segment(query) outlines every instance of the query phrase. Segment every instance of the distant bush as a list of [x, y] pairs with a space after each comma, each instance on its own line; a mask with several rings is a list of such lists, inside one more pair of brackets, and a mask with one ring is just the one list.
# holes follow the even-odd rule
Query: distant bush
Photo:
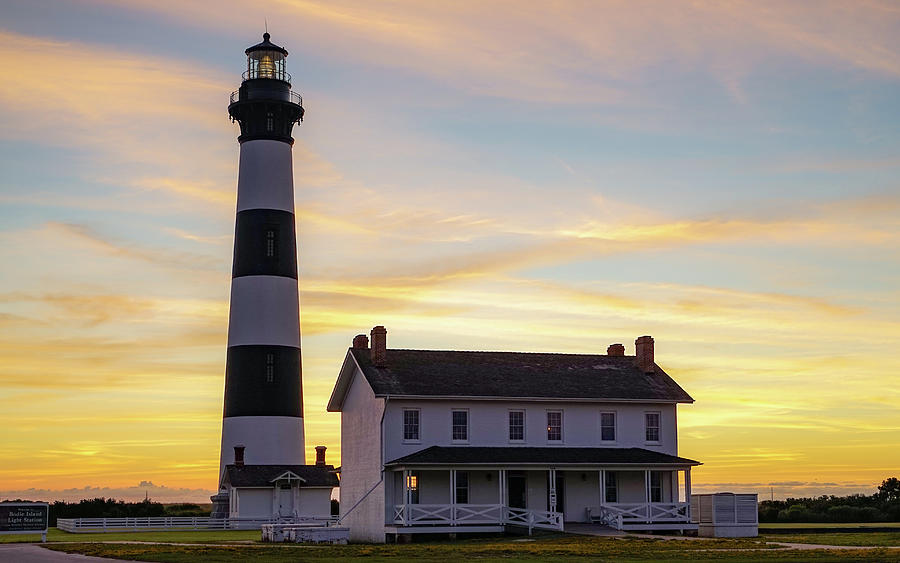
[[164, 516], [183, 517], [208, 517], [211, 513], [211, 509], [208, 509], [196, 504], [188, 503], [178, 503], [176, 504], [164, 505]]
[[758, 508], [759, 521], [764, 523], [773, 522], [799, 523], [804, 522], [828, 522], [843, 523], [900, 521], [900, 480], [893, 478], [883, 481], [876, 494], [870, 495], [855, 494], [843, 497], [825, 495], [809, 498], [789, 498], [783, 501], [761, 501]]

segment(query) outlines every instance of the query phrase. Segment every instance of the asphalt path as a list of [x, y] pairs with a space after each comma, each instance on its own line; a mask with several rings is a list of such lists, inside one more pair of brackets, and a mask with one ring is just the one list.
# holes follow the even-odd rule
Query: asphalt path
[[33, 544], [0, 544], [0, 562], [5, 563], [112, 563], [118, 562], [127, 563], [123, 560], [93, 557], [76, 554], [70, 554], [49, 550]]

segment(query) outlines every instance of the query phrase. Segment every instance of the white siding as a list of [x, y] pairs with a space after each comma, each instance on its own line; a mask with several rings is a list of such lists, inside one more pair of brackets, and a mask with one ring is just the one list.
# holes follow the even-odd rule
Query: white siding
[[241, 518], [269, 518], [273, 516], [272, 504], [273, 494], [273, 489], [269, 488], [256, 489], [250, 488], [241, 488], [237, 490], [238, 492], [238, 511], [237, 516]]
[[350, 540], [358, 542], [385, 542], [384, 526], [386, 514], [384, 483], [378, 484], [381, 478], [380, 424], [384, 401], [376, 397], [362, 375], [357, 371], [354, 375], [343, 404], [341, 420], [341, 446], [342, 462], [340, 491], [341, 497], [340, 505], [342, 517], [371, 490], [364, 500], [343, 519], [343, 525], [350, 527]]
[[331, 502], [330, 504], [332, 488], [305, 488], [301, 487], [299, 491], [299, 498], [300, 505], [299, 510], [299, 514], [303, 516], [320, 516], [325, 517], [330, 516], [331, 512]]
[[[385, 420], [385, 456], [387, 461], [407, 455], [433, 445], [455, 445], [451, 438], [451, 410], [468, 408], [470, 429], [469, 446], [530, 446], [597, 447], [639, 447], [677, 456], [675, 404], [633, 404], [485, 401], [403, 400], [392, 399], [388, 404]], [[403, 443], [403, 412], [405, 408], [420, 409], [420, 440], [415, 443]], [[508, 413], [511, 408], [525, 410], [525, 442], [510, 443], [508, 439]], [[563, 410], [563, 442], [547, 441], [546, 414], [547, 410]], [[616, 411], [617, 417], [616, 442], [600, 442], [600, 412]], [[660, 442], [651, 444], [645, 441], [644, 412], [660, 412]], [[346, 416], [347, 410], [346, 404], [343, 409]]]

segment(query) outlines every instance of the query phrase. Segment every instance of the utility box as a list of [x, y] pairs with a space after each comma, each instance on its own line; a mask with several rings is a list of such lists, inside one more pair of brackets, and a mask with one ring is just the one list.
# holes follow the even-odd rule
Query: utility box
[[697, 494], [691, 494], [691, 514], [692, 522], [698, 524], [698, 535], [704, 537], [758, 537], [758, 494], [739, 494], [727, 493]]

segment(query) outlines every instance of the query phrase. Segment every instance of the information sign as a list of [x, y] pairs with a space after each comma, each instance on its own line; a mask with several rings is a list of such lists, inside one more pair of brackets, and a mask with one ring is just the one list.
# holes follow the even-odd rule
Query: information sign
[[0, 534], [18, 534], [41, 533], [42, 541], [46, 541], [49, 519], [49, 507], [48, 503], [16, 502], [1, 502], [0, 507]]

